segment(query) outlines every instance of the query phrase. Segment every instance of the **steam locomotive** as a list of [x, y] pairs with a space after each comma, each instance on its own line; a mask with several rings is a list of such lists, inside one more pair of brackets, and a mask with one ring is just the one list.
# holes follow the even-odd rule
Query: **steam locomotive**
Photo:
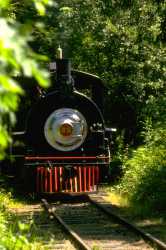
[[[21, 174], [24, 185], [36, 193], [69, 193], [76, 194], [92, 192], [96, 192], [99, 184], [107, 179], [108, 175], [108, 169], [110, 161], [110, 132], [105, 126], [103, 115], [103, 100], [104, 86], [100, 78], [91, 74], [71, 69], [71, 63], [69, 59], [63, 59], [61, 58], [50, 64], [51, 77], [52, 87], [46, 91], [35, 87], [33, 94], [30, 99], [30, 108], [27, 114], [24, 112], [25, 118], [20, 121], [18, 115], [18, 123], [22, 124], [25, 119], [25, 127], [20, 131], [13, 132], [14, 138], [22, 136], [24, 144], [24, 152], [22, 156], [23, 164], [19, 170]], [[17, 158], [17, 153], [13, 153]]]

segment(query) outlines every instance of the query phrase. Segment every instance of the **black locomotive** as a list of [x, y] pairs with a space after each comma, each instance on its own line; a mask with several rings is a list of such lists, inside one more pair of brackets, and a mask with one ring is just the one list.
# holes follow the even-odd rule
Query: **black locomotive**
[[[22, 135], [25, 144], [24, 153], [24, 163], [21, 169], [22, 175], [25, 185], [31, 187], [31, 190], [38, 193], [73, 193], [92, 192], [96, 191], [99, 184], [104, 181], [108, 174], [108, 168], [110, 160], [109, 140], [105, 126], [103, 116], [103, 99], [104, 85], [99, 77], [81, 71], [71, 70], [71, 65], [69, 59], [57, 59], [56, 62], [50, 64], [52, 86], [46, 92], [38, 88], [33, 91], [33, 97], [31, 101], [30, 109], [26, 115], [25, 124], [25, 128], [21, 131], [13, 133], [16, 137]], [[89, 97], [81, 92], [88, 93]]]

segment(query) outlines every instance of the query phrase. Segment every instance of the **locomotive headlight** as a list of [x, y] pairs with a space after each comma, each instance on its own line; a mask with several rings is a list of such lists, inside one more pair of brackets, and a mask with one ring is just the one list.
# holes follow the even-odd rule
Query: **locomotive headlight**
[[73, 126], [69, 123], [65, 123], [61, 125], [59, 129], [60, 130], [60, 134], [65, 137], [73, 135], [72, 134], [73, 130]]
[[79, 147], [84, 141], [86, 137], [87, 133], [87, 124], [85, 119], [83, 115], [78, 111], [74, 109], [67, 108], [63, 108], [61, 109], [55, 110], [47, 119], [44, 126], [44, 131], [45, 137], [47, 141], [50, 145], [56, 149], [63, 151], [70, 151], [75, 149]]

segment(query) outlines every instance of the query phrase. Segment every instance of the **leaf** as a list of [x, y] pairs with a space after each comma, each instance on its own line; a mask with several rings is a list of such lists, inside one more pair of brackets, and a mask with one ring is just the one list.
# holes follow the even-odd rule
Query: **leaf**
[[35, 66], [33, 66], [32, 69], [32, 73], [33, 75], [41, 86], [44, 87], [48, 87], [50, 85], [50, 81], [48, 77], [49, 77], [49, 76], [48, 72], [43, 70], [41, 71]]
[[20, 231], [26, 233], [24, 232], [28, 232], [30, 230], [31, 224], [29, 224], [21, 223], [19, 220], [18, 222], [18, 226]]
[[9, 7], [10, 0], [0, 0], [0, 8], [4, 8], [5, 9]]
[[35, 2], [34, 3], [36, 8], [39, 14], [39, 15], [44, 16], [45, 14], [45, 8], [42, 2], [37, 1]]
[[6, 129], [0, 124], [0, 148], [4, 148], [7, 147], [9, 140], [10, 142], [10, 137], [9, 137]]
[[0, 74], [0, 92], [2, 92], [4, 90], [9, 91], [13, 93], [22, 94], [23, 92], [23, 91], [19, 85], [11, 78], [6, 75], [2, 74]]

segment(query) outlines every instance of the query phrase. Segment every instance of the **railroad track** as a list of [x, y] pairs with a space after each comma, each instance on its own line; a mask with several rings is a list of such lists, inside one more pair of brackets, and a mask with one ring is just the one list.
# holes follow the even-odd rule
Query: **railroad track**
[[77, 249], [72, 245], [70, 238], [63, 231], [59, 224], [52, 220], [50, 220], [50, 215], [44, 211], [40, 204], [33, 204], [35, 205], [30, 204], [20, 208], [16, 208], [10, 209], [11, 212], [15, 214], [17, 220], [18, 218], [20, 223], [24, 223], [24, 225], [29, 225], [28, 234], [30, 238], [30, 242], [35, 242], [34, 248], [33, 246], [32, 249], [51, 250], [73, 250]]
[[[158, 240], [129, 223], [115, 214], [111, 212], [111, 206], [103, 202], [102, 198], [98, 196], [84, 196], [84, 202], [77, 203], [55, 204], [51, 203], [50, 205], [44, 198], [42, 201], [45, 208], [49, 213], [62, 227], [72, 238], [76, 244], [76, 249], [91, 250], [139, 250], [162, 249], [166, 249], [166, 245], [162, 242]], [[153, 244], [153, 247], [146, 243], [143, 238], [150, 243]]]

